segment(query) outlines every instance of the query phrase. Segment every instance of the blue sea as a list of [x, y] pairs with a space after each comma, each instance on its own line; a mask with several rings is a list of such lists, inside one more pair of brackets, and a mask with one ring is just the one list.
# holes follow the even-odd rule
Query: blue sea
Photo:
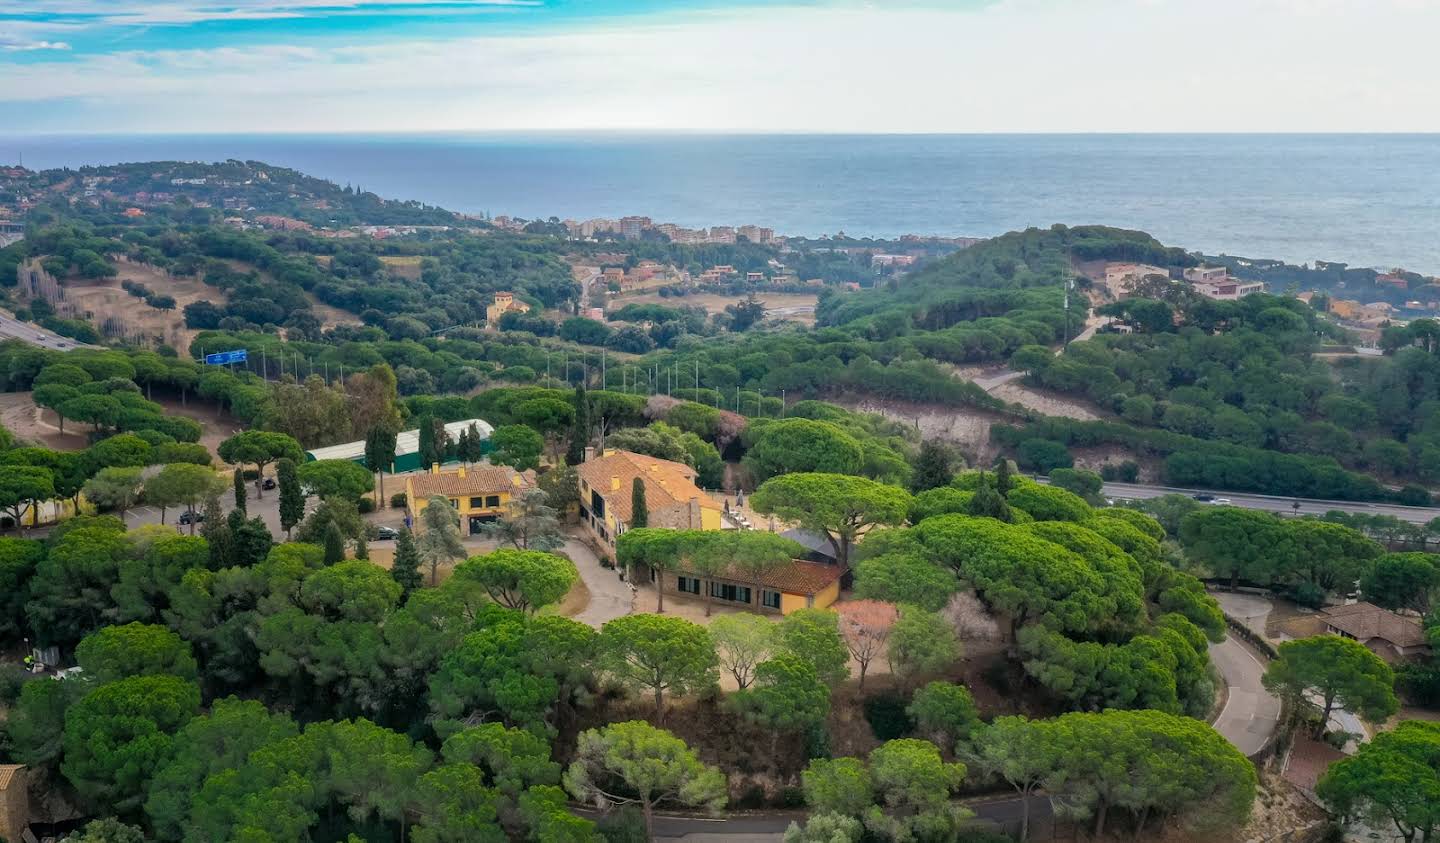
[[983, 237], [1029, 226], [1094, 223], [1148, 230], [1168, 244], [1206, 252], [1310, 262], [1319, 259], [1440, 274], [1440, 135], [834, 135], [564, 134], [42, 136], [0, 137], [0, 163], [23, 155], [25, 165], [36, 168], [163, 159], [202, 160], [251, 159], [289, 167], [393, 197], [415, 199], [464, 212], [581, 219], [639, 214], [689, 227], [759, 223], [791, 236], [834, 233], [885, 238], [907, 233]]

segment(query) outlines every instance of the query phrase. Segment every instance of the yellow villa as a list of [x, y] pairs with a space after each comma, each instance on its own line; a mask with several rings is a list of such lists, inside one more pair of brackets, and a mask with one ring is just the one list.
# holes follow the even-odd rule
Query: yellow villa
[[722, 528], [721, 506], [695, 484], [696, 471], [688, 465], [626, 451], [611, 451], [577, 466], [581, 521], [594, 540], [613, 557], [616, 537], [627, 529], [632, 517], [631, 505], [634, 480], [638, 478], [644, 483], [649, 527], [718, 530]]
[[428, 474], [413, 475], [406, 478], [407, 507], [412, 523], [417, 523], [430, 498], [437, 495], [447, 498], [450, 504], [460, 515], [462, 534], [477, 535], [483, 524], [499, 520], [508, 510], [513, 498], [535, 486], [535, 475], [533, 471], [518, 472], [511, 467], [481, 464], [443, 472], [435, 465]]

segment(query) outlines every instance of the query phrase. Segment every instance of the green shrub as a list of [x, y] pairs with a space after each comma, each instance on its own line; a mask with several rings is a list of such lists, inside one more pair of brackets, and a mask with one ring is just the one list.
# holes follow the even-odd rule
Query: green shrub
[[885, 692], [868, 698], [864, 701], [864, 713], [877, 740], [886, 741], [905, 737], [913, 731], [914, 726], [913, 721], [907, 712], [908, 702], [900, 695], [893, 692]]
[[390, 498], [390, 508], [405, 508], [407, 505], [407, 495], [403, 492], [393, 494]]

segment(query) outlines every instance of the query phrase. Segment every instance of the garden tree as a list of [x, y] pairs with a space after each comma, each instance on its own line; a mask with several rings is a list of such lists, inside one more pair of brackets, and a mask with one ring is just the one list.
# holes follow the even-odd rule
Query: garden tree
[[512, 497], [505, 518], [482, 524], [483, 534], [509, 544], [518, 550], [554, 551], [564, 546], [566, 540], [555, 511], [548, 503], [548, 495], [539, 489], [530, 489]]
[[1002, 494], [992, 486], [985, 474], [981, 472], [977, 487], [971, 496], [965, 513], [977, 517], [991, 518], [1008, 523], [1015, 520], [1010, 507]]
[[917, 494], [930, 490], [948, 486], [954, 475], [955, 460], [951, 446], [934, 438], [922, 442], [914, 467], [910, 488], [912, 492]]
[[[1360, 716], [1371, 722], [1382, 722], [1398, 710], [1399, 705], [1393, 691], [1395, 673], [1382, 659], [1359, 642], [1334, 635], [1321, 635], [1282, 643], [1278, 648], [1278, 657], [1270, 663], [1263, 678], [1266, 688], [1287, 698], [1293, 706], [1319, 710], [1319, 719], [1315, 731], [1317, 737], [1326, 731], [1330, 715], [1337, 706]], [[1313, 701], [1313, 697], [1320, 700], [1318, 707]]]
[[1361, 579], [1361, 591], [1369, 602], [1390, 609], [1414, 611], [1423, 616], [1428, 615], [1434, 604], [1434, 596], [1440, 583], [1440, 558], [1432, 554], [1416, 552], [1384, 554], [1376, 559], [1373, 566]]
[[16, 465], [8, 465], [0, 473], [0, 510], [9, 515], [15, 528], [16, 536], [20, 535], [26, 513], [36, 501], [49, 500], [56, 496], [53, 472], [47, 468]]
[[139, 497], [142, 483], [142, 469], [135, 467], [111, 467], [102, 469], [85, 483], [83, 491], [86, 498], [100, 508], [115, 510], [123, 523], [127, 510], [134, 506]]
[[776, 642], [777, 650], [809, 662], [823, 682], [834, 687], [849, 676], [849, 651], [839, 631], [839, 615], [832, 610], [808, 608], [797, 610], [784, 617], [778, 626]]
[[1010, 506], [1024, 511], [1037, 521], [1060, 521], [1083, 522], [1090, 519], [1094, 511], [1079, 495], [1053, 485], [1047, 486], [1032, 482], [1015, 486], [1006, 496], [1007, 502]]
[[298, 465], [297, 475], [302, 487], [308, 487], [312, 494], [324, 499], [339, 498], [357, 502], [360, 497], [374, 489], [374, 477], [366, 467], [350, 460], [336, 459], [311, 461]]
[[[177, 534], [162, 525], [148, 525], [127, 533], [131, 552], [119, 560], [117, 581], [109, 591], [114, 603], [113, 620], [118, 622], [135, 621], [158, 623], [167, 620], [172, 607], [171, 596], [187, 572], [193, 569], [205, 569], [210, 563], [211, 555], [208, 543], [204, 538]], [[268, 532], [266, 548], [268, 552]]]
[[546, 494], [545, 503], [559, 515], [568, 518], [569, 514], [579, 503], [578, 475], [572, 466], [555, 466], [538, 478], [537, 487]]
[[1016, 485], [1015, 481], [1012, 476], [1011, 461], [1002, 457], [996, 461], [995, 490], [1003, 497], [1007, 497]]
[[1218, 643], [1224, 639], [1226, 632], [1225, 619], [1216, 599], [1207, 592], [1203, 583], [1193, 576], [1181, 572], [1171, 571], [1166, 573], [1156, 588], [1155, 603], [1162, 612], [1179, 614], [1201, 629], [1212, 643]]
[[1107, 711], [1100, 713], [1071, 713], [1052, 721], [1053, 735], [1060, 745], [1051, 787], [1066, 790], [1065, 801], [1085, 805], [1095, 818], [1094, 835], [1103, 837], [1110, 808], [1123, 808], [1134, 816], [1136, 837], [1142, 836], [1150, 817], [1179, 817], [1194, 831], [1227, 836], [1248, 819], [1257, 788], [1254, 766], [1232, 745], [1208, 725], [1193, 718], [1152, 711]]
[[776, 626], [764, 616], [748, 613], [735, 613], [723, 615], [713, 620], [707, 628], [715, 645], [719, 665], [735, 679], [738, 689], [745, 690], [754, 679], [757, 665], [769, 658], [774, 646]]
[[670, 733], [640, 721], [628, 721], [585, 731], [580, 735], [574, 760], [564, 774], [564, 786], [578, 800], [592, 802], [602, 809], [614, 805], [638, 804], [644, 817], [647, 840], [653, 838], [653, 814], [657, 806], [671, 804], [717, 812], [724, 806], [726, 799], [725, 779], [719, 770], [702, 764], [684, 742]]
[[934, 515], [955, 513], [962, 514], [972, 514], [971, 505], [975, 496], [974, 492], [944, 486], [918, 493], [913, 497], [908, 513], [909, 521], [914, 524]]
[[65, 712], [62, 772], [84, 802], [100, 813], [131, 813], [142, 805], [152, 775], [170, 759], [175, 733], [199, 712], [200, 692], [193, 682], [169, 675], [131, 676], [96, 688]]
[[643, 396], [627, 394], [621, 392], [608, 390], [598, 390], [588, 394], [590, 420], [592, 428], [599, 432], [599, 453], [607, 449], [606, 437], [611, 431], [621, 427], [644, 425], [644, 411], [646, 400]]
[[1064, 750], [1058, 728], [1053, 721], [1029, 720], [1022, 716], [998, 717], [988, 726], [978, 730], [973, 737], [973, 751], [966, 755], [967, 759], [984, 774], [1002, 779], [1015, 789], [1021, 801], [1022, 811], [1020, 837], [1022, 842], [1028, 839], [1031, 794], [1058, 770]]
[[346, 555], [345, 548], [345, 540], [338, 524], [332, 521], [327, 527], [324, 536], [324, 564], [328, 566], [336, 565], [344, 560]]
[[898, 608], [893, 604], [875, 600], [862, 599], [843, 602], [834, 607], [839, 617], [839, 626], [842, 638], [851, 655], [859, 665], [859, 686], [862, 690], [870, 661], [886, 650], [886, 643], [899, 616]]
[[144, 466], [150, 464], [153, 449], [149, 442], [137, 435], [130, 433], [122, 433], [102, 440], [94, 444], [84, 455], [85, 462], [89, 464], [90, 470], [95, 471], [102, 467], [119, 466]]
[[1050, 482], [1053, 486], [1070, 492], [1095, 505], [1102, 504], [1101, 493], [1104, 482], [1100, 474], [1082, 469], [1056, 468], [1050, 474]]
[[570, 429], [574, 421], [575, 409], [569, 402], [558, 398], [538, 397], [521, 402], [514, 407], [512, 412], [516, 421], [533, 429], [542, 435], [553, 452], [558, 448], [558, 444], [564, 433]]
[[1289, 565], [1277, 573], [1284, 579], [1298, 584], [1296, 594], [1305, 602], [1320, 604], [1326, 594], [1339, 590], [1348, 593], [1356, 582], [1369, 570], [1382, 551], [1381, 547], [1357, 531], [1343, 525], [1311, 519], [1291, 519], [1283, 522], [1283, 530], [1292, 549], [1286, 561]]
[[507, 465], [521, 471], [538, 469], [545, 442], [544, 438], [531, 427], [516, 424], [497, 427], [490, 438], [493, 448], [490, 458], [492, 463], [499, 465]]
[[1316, 785], [1316, 793], [1335, 813], [1347, 818], [1363, 820], [1376, 829], [1392, 824], [1405, 843], [1432, 840], [1440, 830], [1440, 770], [1435, 763], [1440, 754], [1440, 723], [1411, 720], [1402, 722], [1393, 730], [1380, 733], [1368, 742], [1361, 744], [1356, 754], [1332, 764]]
[[918, 689], [906, 711], [915, 723], [917, 732], [941, 747], [954, 747], [957, 742], [966, 741], [982, 725], [977, 708], [969, 691], [962, 685], [939, 681], [933, 681]]
[[426, 772], [415, 781], [408, 810], [418, 816], [410, 838], [417, 843], [460, 843], [465, 840], [480, 843], [505, 843], [508, 838], [498, 821], [497, 794], [484, 786], [481, 771], [471, 764], [442, 764]]
[[119, 399], [111, 395], [81, 394], [63, 403], [57, 412], [72, 420], [92, 424], [97, 431], [118, 430], [124, 408]]
[[197, 667], [188, 643], [166, 627], [132, 622], [126, 625], [104, 627], [81, 640], [75, 651], [76, 664], [83, 670], [84, 680], [97, 686], [132, 676], [169, 675], [193, 681], [197, 674]]
[[321, 711], [376, 714], [388, 705], [389, 674], [379, 654], [382, 644], [381, 623], [393, 613], [399, 602], [400, 588], [383, 569], [365, 561], [351, 560], [329, 565], [304, 577], [298, 590], [279, 609], [262, 617], [255, 639], [262, 669], [270, 676], [287, 682], [298, 707]]
[[1137, 561], [1108, 539], [1080, 524], [1058, 521], [1042, 521], [1024, 525], [1022, 529], [1067, 549], [1081, 557], [1107, 584], [1107, 596], [1114, 601], [1115, 611], [1111, 617], [1100, 619], [1093, 630], [1096, 634], [1114, 638], [1123, 638], [1139, 630], [1145, 618], [1145, 592], [1141, 567]]
[[279, 492], [279, 516], [281, 525], [289, 539], [292, 528], [303, 520], [304, 516], [305, 497], [299, 479], [295, 462], [288, 458], [283, 458], [277, 462], [277, 472]]
[[397, 433], [395, 427], [382, 424], [369, 427], [365, 440], [365, 468], [379, 476], [379, 497], [384, 500], [384, 474], [388, 471], [393, 470], [397, 444]]
[[888, 640], [888, 659], [892, 674], [906, 687], [917, 676], [942, 670], [959, 659], [961, 648], [953, 627], [940, 615], [912, 605], [900, 606], [899, 618], [892, 627]]
[[880, 554], [863, 560], [856, 566], [855, 595], [861, 598], [897, 603], [908, 603], [937, 612], [961, 589], [961, 583], [952, 569], [938, 566], [919, 552], [903, 550]]
[[1038, 621], [1058, 629], [1085, 633], [1116, 613], [1116, 596], [1107, 592], [1105, 580], [1077, 554], [1036, 536], [1023, 527], [990, 520], [953, 515], [930, 518], [910, 531], [935, 563], [948, 567], [971, 584], [992, 610], [1010, 617], [1012, 638], [1027, 622]]
[[574, 420], [572, 424], [565, 460], [568, 465], [574, 466], [584, 462], [592, 427], [590, 419], [590, 403], [584, 385], [576, 385], [573, 402], [574, 408]]
[[[220, 494], [225, 482], [212, 468], [189, 463], [173, 463], [164, 467], [145, 482], [145, 497], [147, 502], [162, 507], [162, 523], [164, 523], [164, 510], [172, 506], [184, 505], [190, 512], [198, 512], [202, 502]], [[189, 532], [194, 535], [195, 525], [192, 519]]]
[[174, 737], [172, 753], [168, 761], [155, 772], [144, 809], [157, 836], [163, 840], [178, 841], [184, 837], [192, 802], [210, 776], [240, 768], [254, 751], [297, 734], [298, 730], [288, 715], [270, 713], [260, 701], [239, 699], [233, 696], [214, 701], [208, 714], [190, 720]]
[[555, 785], [561, 781], [561, 766], [552, 760], [549, 741], [544, 737], [525, 730], [506, 727], [498, 723], [484, 723], [457, 732], [445, 739], [440, 753], [447, 762], [472, 764], [483, 769], [487, 783], [513, 802], [527, 788], [538, 785]]
[[236, 510], [240, 511], [242, 515], [246, 514], [246, 505], [248, 497], [248, 492], [244, 484], [243, 474], [238, 470], [232, 473], [234, 505]]
[[832, 813], [811, 813], [803, 827], [794, 821], [787, 827], [782, 839], [784, 843], [859, 843], [865, 830], [861, 821], [855, 817]]
[[145, 834], [140, 828], [126, 824], [114, 818], [90, 820], [82, 829], [64, 838], [69, 843], [146, 843]]
[[294, 438], [285, 434], [256, 430], [245, 430], [221, 442], [217, 451], [220, 457], [228, 463], [242, 467], [247, 464], [254, 464], [257, 472], [256, 481], [257, 498], [263, 497], [261, 482], [266, 466], [280, 459], [287, 458], [297, 463], [303, 462], [304, 457], [300, 445]]
[[30, 634], [26, 619], [25, 608], [30, 596], [30, 583], [40, 562], [46, 556], [45, 545], [38, 541], [5, 537], [0, 537], [0, 645], [13, 646]]
[[438, 573], [440, 566], [466, 556], [460, 533], [459, 514], [444, 496], [436, 495], [430, 497], [421, 513], [421, 527], [416, 544], [421, 560], [429, 566], [431, 586], [438, 585]]
[[840, 474], [798, 473], [775, 477], [765, 482], [752, 496], [749, 504], [758, 512], [775, 516], [827, 537], [842, 570], [849, 567], [851, 549], [858, 538], [873, 527], [884, 525], [898, 525], [906, 518], [911, 496], [902, 489], [867, 479]]
[[306, 448], [346, 441], [351, 438], [351, 426], [345, 405], [345, 397], [338, 385], [327, 385], [320, 376], [311, 376], [298, 383], [288, 379], [269, 385], [268, 393], [262, 393], [257, 411], [251, 416], [268, 430], [291, 436]]
[[866, 812], [865, 823], [868, 830], [896, 839], [953, 839], [963, 821], [974, 814], [951, 801], [966, 776], [965, 764], [944, 762], [937, 747], [927, 741], [912, 739], [898, 739], [886, 742], [871, 752], [869, 759], [871, 781], [885, 810], [875, 807]]
[[621, 684], [634, 691], [653, 693], [656, 721], [663, 719], [663, 693], [685, 694], [711, 687], [717, 680], [717, 659], [712, 639], [703, 627], [683, 619], [656, 615], [640, 614], [617, 618], [603, 624], [599, 640], [599, 667]]
[[[349, 420], [354, 437], [375, 430], [399, 431], [402, 420], [396, 404], [397, 396], [397, 383], [395, 374], [389, 365], [381, 363], [373, 366], [366, 372], [353, 374], [346, 378], [344, 388]], [[393, 460], [393, 447], [390, 452]]]
[[473, 584], [484, 590], [492, 600], [505, 607], [525, 612], [533, 612], [563, 599], [578, 579], [577, 567], [567, 558], [551, 553], [533, 550], [501, 549], [487, 554], [471, 557], [454, 568], [452, 579], [461, 584]]
[[631, 517], [629, 527], [634, 528], [644, 528], [648, 526], [648, 508], [643, 478], [637, 476], [633, 481], [631, 492]]
[[6, 724], [11, 756], [15, 762], [28, 766], [49, 776], [57, 773], [63, 750], [65, 716], [68, 709], [91, 688], [84, 682], [32, 681], [21, 684], [18, 700], [10, 704]]
[[730, 698], [731, 704], [749, 721], [770, 732], [771, 737], [770, 752], [773, 757], [778, 750], [778, 740], [783, 733], [813, 730], [821, 727], [830, 711], [830, 690], [816, 673], [811, 663], [793, 655], [783, 653], [757, 665], [753, 687], [738, 692]]
[[52, 410], [58, 417], [60, 434], [64, 435], [64, 425], [66, 418], [63, 408], [67, 402], [78, 397], [80, 393], [75, 386], [62, 383], [48, 383], [37, 386], [32, 393], [32, 400], [38, 406]]
[[829, 422], [800, 418], [767, 420], [763, 425], [752, 425], [746, 436], [753, 441], [743, 460], [758, 483], [780, 475], [813, 472], [842, 475], [855, 475], [861, 473], [864, 457], [860, 442], [838, 426]]
[[1214, 573], [1229, 576], [1232, 590], [1238, 586], [1240, 579], [1262, 584], [1269, 583], [1276, 573], [1277, 561], [1289, 552], [1286, 533], [1280, 520], [1267, 512], [1229, 507], [1212, 507], [1195, 511], [1182, 518], [1178, 538], [1191, 558], [1208, 566]]
[[423, 577], [419, 570], [421, 560], [412, 533], [409, 529], [404, 529], [397, 540], [395, 553], [391, 568], [391, 576], [402, 587], [402, 597], [406, 598], [423, 584]]
[[832, 759], [818, 758], [811, 761], [802, 775], [802, 785], [807, 805], [814, 814], [836, 814], [854, 817], [862, 816], [875, 802], [875, 793], [869, 770], [862, 759], [850, 757]]
[[111, 589], [117, 584], [120, 564], [132, 551], [117, 521], [114, 526], [103, 524], [72, 527], [57, 540], [52, 533], [52, 545], [46, 557], [38, 563], [30, 584], [31, 598], [25, 607], [28, 622], [39, 644], [71, 647], [86, 635], [102, 626], [112, 606]]

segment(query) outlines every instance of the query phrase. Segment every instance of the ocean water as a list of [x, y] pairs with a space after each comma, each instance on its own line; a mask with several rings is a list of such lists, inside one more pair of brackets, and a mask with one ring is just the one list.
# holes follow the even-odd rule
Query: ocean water
[[794, 236], [833, 233], [890, 237], [905, 233], [984, 237], [1027, 226], [1094, 223], [1147, 230], [1168, 244], [1195, 250], [1303, 262], [1319, 259], [1440, 274], [1440, 135], [830, 135], [566, 134], [381, 135], [0, 136], [0, 163], [22, 157], [35, 168], [150, 160], [264, 160], [396, 198], [416, 199], [463, 212], [580, 219], [638, 214], [687, 226], [760, 224]]

